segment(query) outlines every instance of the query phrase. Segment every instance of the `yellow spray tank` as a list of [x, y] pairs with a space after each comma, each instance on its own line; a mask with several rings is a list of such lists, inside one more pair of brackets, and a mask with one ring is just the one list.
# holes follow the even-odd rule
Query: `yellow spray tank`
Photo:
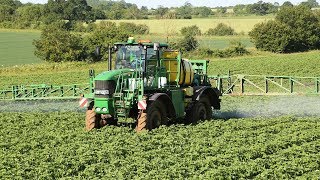
[[194, 76], [194, 72], [192, 68], [192, 64], [187, 60], [185, 59], [181, 59], [180, 64], [180, 68], [179, 65], [178, 57], [179, 55], [179, 51], [165, 51], [167, 52], [163, 52], [162, 56], [163, 60], [163, 63], [167, 70], [168, 77], [168, 81], [170, 84], [178, 82], [179, 85], [183, 85], [188, 86], [192, 84]]
[[194, 76], [194, 72], [192, 68], [192, 64], [187, 60], [186, 59], [182, 59], [180, 68], [180, 72], [179, 85], [191, 85], [193, 81]]

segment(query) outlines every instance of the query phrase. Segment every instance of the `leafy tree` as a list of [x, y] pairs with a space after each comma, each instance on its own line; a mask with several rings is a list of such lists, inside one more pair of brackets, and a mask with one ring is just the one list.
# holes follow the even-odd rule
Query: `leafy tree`
[[146, 6], [142, 6], [140, 10], [141, 16], [143, 16], [144, 19], [147, 19], [148, 17], [149, 11], [147, 7]]
[[176, 49], [181, 49], [181, 51], [185, 51], [186, 52], [191, 51], [197, 49], [197, 48], [199, 45], [198, 41], [195, 36], [198, 35], [202, 34], [201, 33], [200, 29], [195, 25], [187, 27], [185, 27], [180, 30], [183, 37], [176, 42], [170, 42], [171, 48]]
[[275, 5], [270, 3], [267, 3], [268, 8], [267, 13], [267, 14], [271, 14], [274, 13], [274, 14], [278, 12], [278, 6]]
[[149, 27], [147, 25], [143, 24], [138, 24], [126, 22], [120, 22], [118, 28], [122, 30], [120, 31], [125, 31], [129, 34], [134, 35], [141, 34], [139, 35], [144, 34], [148, 34], [149, 32]]
[[280, 10], [275, 19], [266, 23], [262, 23], [257, 25], [249, 34], [258, 49], [276, 52], [293, 52], [304, 51], [312, 49], [320, 49], [320, 25], [319, 20], [313, 13], [310, 9], [304, 6], [297, 6], [295, 7], [285, 7]]
[[301, 3], [300, 5], [302, 5], [306, 6], [310, 8], [314, 8], [319, 6], [318, 2], [315, 0], [308, 0], [306, 1]]
[[315, 9], [317, 10], [313, 10], [313, 12], [315, 16], [318, 20], [320, 23], [320, 9]]
[[10, 21], [14, 18], [13, 17], [15, 11], [14, 7], [7, 5], [0, 5], [0, 22], [9, 21]]
[[[127, 32], [116, 26], [116, 23], [110, 22], [100, 22], [97, 26], [93, 32], [84, 38], [84, 47], [86, 54], [87, 60], [90, 61], [98, 61], [102, 59], [102, 57], [107, 58], [107, 48], [109, 44], [111, 45], [116, 42], [123, 41], [121, 42], [126, 41], [129, 36], [128, 32]], [[97, 57], [94, 53], [97, 46], [101, 46], [101, 52], [105, 52], [101, 57]]]
[[123, 19], [124, 17], [126, 7], [124, 3], [116, 3], [112, 6], [111, 7], [110, 11], [108, 11], [107, 16], [108, 18], [117, 20], [119, 19]]
[[78, 35], [73, 34], [63, 29], [62, 23], [54, 23], [45, 28], [42, 32], [39, 40], [34, 40], [33, 44], [36, 48], [35, 53], [36, 56], [45, 61], [53, 62], [74, 61], [81, 61], [85, 59], [85, 56], [82, 45], [82, 38]]
[[15, 8], [17, 8], [21, 6], [23, 6], [23, 4], [18, 0], [14, 0]]
[[172, 11], [170, 11], [166, 13], [164, 17], [166, 19], [177, 19], [177, 13]]
[[141, 9], [141, 11], [145, 13], [146, 14], [148, 14], [148, 7], [146, 6], [142, 6]]
[[67, 0], [69, 1], [61, 0], [48, 0], [48, 3], [45, 5], [44, 10], [44, 14], [46, 15], [45, 20], [45, 24], [49, 24], [56, 21], [63, 20], [67, 20], [71, 22], [72, 25], [73, 21], [79, 21], [88, 22], [95, 21], [94, 17], [95, 17], [91, 7], [87, 4], [86, 0]]
[[32, 4], [30, 5], [22, 6], [17, 9], [15, 15], [18, 20], [23, 22], [28, 21], [34, 22], [41, 21], [43, 15], [44, 7], [45, 6], [38, 4]]
[[87, 4], [92, 7], [94, 8], [98, 8], [103, 4], [105, 3], [99, 0], [87, 0]]
[[124, 16], [127, 19], [146, 19], [147, 17], [147, 16], [142, 14], [139, 8], [135, 5], [136, 6], [132, 6], [127, 9]]
[[21, 3], [20, 1], [8, 0], [0, 0], [0, 22], [8, 21], [12, 21], [14, 18], [15, 11], [20, 5], [21, 7]]
[[14, 17], [15, 15], [15, 19], [14, 22], [17, 28], [22, 28], [20, 29], [29, 28], [40, 28], [42, 24], [43, 14], [43, 9], [44, 5], [38, 4], [30, 4], [32, 3], [23, 6], [20, 6], [15, 12]]
[[189, 3], [187, 2], [183, 5], [185, 6], [182, 6], [178, 8], [177, 8], [176, 12], [177, 14], [177, 18], [182, 19], [192, 19], [191, 12], [192, 14], [192, 5]]
[[184, 36], [182, 37], [184, 38], [179, 39], [178, 42], [172, 42], [170, 43], [172, 48], [175, 49], [180, 49], [182, 51], [186, 52], [191, 51], [197, 49], [197, 48], [199, 45], [199, 44], [196, 38], [195, 37], [195, 36], [190, 35], [186, 35]]
[[146, 6], [142, 6], [140, 10], [136, 4], [127, 3], [123, 0], [119, 1], [106, 1], [92, 0], [88, 0], [88, 5], [92, 6], [94, 12], [97, 8], [100, 12], [105, 12], [106, 19], [147, 19], [148, 12], [148, 8]]
[[207, 17], [213, 14], [212, 10], [208, 7], [194, 7], [192, 13], [193, 15], [201, 17]]
[[164, 18], [164, 16], [168, 13], [169, 9], [165, 7], [161, 6], [160, 6], [155, 10], [154, 14], [156, 17], [156, 18], [160, 19]]
[[303, 6], [308, 8], [311, 9], [312, 7], [312, 5], [307, 2], [302, 2], [298, 5], [301, 6]]
[[277, 6], [276, 8], [273, 4], [269, 3], [266, 3], [262, 1], [259, 1], [259, 2], [252, 4], [248, 5], [247, 8], [247, 12], [251, 14], [264, 15], [271, 13], [273, 13], [277, 12]]
[[74, 21], [79, 21], [88, 22], [95, 21], [94, 16], [92, 9], [92, 7], [87, 4], [86, 0], [69, 0], [62, 4], [64, 5], [63, 10], [63, 16], [65, 20]]
[[94, 8], [92, 9], [93, 11], [94, 19], [98, 20], [99, 19], [106, 19], [107, 18], [106, 14], [102, 9], [98, 8]]
[[239, 5], [234, 6], [233, 11], [235, 14], [246, 14], [247, 13], [246, 10], [246, 5], [241, 4], [237, 4]]
[[0, 5], [4, 5], [9, 6], [15, 9], [20, 6], [21, 6], [21, 2], [20, 1], [8, 0], [0, 0]]
[[180, 31], [183, 36], [194, 36], [201, 35], [201, 31], [199, 27], [195, 25], [192, 26], [184, 27], [180, 30]]
[[291, 31], [289, 26], [278, 21], [275, 21], [271, 20], [265, 23], [260, 23], [256, 25], [255, 25], [254, 29], [250, 32], [249, 33], [257, 49], [268, 51], [270, 51], [280, 53], [290, 52], [288, 48], [292, 39]]
[[281, 8], [286, 7], [293, 7], [294, 6], [290, 1], [286, 1], [282, 4]]
[[309, 2], [312, 6], [313, 8], [318, 7], [319, 7], [319, 3], [315, 0], [310, 0], [306, 1]]
[[225, 7], [220, 7], [217, 9], [217, 13], [220, 14], [225, 14], [227, 12], [227, 8]]
[[217, 36], [235, 35], [236, 34], [234, 30], [234, 29], [227, 25], [222, 23], [220, 23], [214, 28], [215, 29], [211, 28], [205, 33], [206, 35]]

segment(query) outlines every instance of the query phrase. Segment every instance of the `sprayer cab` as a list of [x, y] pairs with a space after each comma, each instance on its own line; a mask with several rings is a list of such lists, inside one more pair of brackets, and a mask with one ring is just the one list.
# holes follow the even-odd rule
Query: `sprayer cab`
[[158, 53], [160, 56], [160, 53], [164, 50], [168, 48], [168, 44], [153, 43], [150, 41], [145, 40], [136, 42], [133, 38], [129, 38], [127, 42], [125, 43], [115, 43], [114, 45], [114, 49], [116, 53], [116, 58], [115, 62], [116, 66], [115, 69], [127, 68], [134, 69], [138, 69], [142, 68], [143, 71], [146, 63], [145, 59], [146, 60], [148, 60], [152, 58], [155, 59]]

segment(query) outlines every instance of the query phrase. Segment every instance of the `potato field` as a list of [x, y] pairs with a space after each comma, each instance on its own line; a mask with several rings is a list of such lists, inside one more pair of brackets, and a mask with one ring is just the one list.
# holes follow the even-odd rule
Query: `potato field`
[[[213, 120], [201, 122], [193, 125], [186, 125], [179, 122], [174, 122], [169, 126], [163, 126], [150, 132], [136, 133], [131, 124], [123, 122], [117, 126], [109, 126], [88, 132], [84, 131], [84, 110], [77, 108], [77, 102], [9, 102], [1, 104], [0, 113], [1, 126], [0, 145], [1, 156], [0, 171], [0, 179], [56, 179], [60, 178], [81, 179], [169, 179], [177, 178], [182, 179], [250, 179], [254, 178], [263, 179], [317, 179], [320, 175], [320, 128], [318, 107], [320, 101], [318, 97], [302, 97], [240, 97], [224, 97], [221, 111], [215, 113]], [[311, 103], [305, 105], [304, 110], [295, 106], [307, 101]], [[282, 105], [290, 101], [294, 103], [287, 107], [287, 113]], [[271, 109], [270, 104], [275, 106]]]
[[259, 178], [266, 179], [301, 178], [317, 179], [320, 175], [320, 129], [319, 118], [301, 118], [289, 117], [215, 120], [188, 126], [180, 124], [160, 128], [148, 133], [137, 134], [130, 127], [108, 127], [90, 132], [85, 132], [83, 128], [84, 113], [63, 112], [62, 113], [1, 113], [1, 152], [0, 179], [7, 179], [15, 178], [28, 179], [36, 178], [43, 179], [54, 179], [63, 177], [92, 179], [97, 178], [112, 178], [129, 179], [133, 178], [154, 179], [186, 178], [203, 179], [219, 178], [220, 179]]

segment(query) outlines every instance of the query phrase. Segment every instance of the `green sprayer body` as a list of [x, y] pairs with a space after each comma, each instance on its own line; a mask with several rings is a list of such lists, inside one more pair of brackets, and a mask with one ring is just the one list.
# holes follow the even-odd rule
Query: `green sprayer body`
[[119, 118], [135, 118], [138, 122], [142, 115], [145, 115], [143, 129], [151, 129], [163, 124], [172, 119], [186, 119], [186, 116], [192, 114], [193, 118], [188, 120], [207, 119], [212, 116], [212, 108], [216, 109], [220, 109], [220, 92], [217, 88], [212, 88], [207, 77], [208, 60], [200, 60], [190, 61], [182, 59], [180, 51], [174, 51], [169, 49], [167, 44], [144, 42], [135, 43], [133, 39], [129, 39], [128, 42], [120, 43], [115, 43], [116, 60], [113, 62], [109, 60], [115, 67], [109, 66], [109, 70], [95, 76], [93, 70], [90, 71], [90, 93], [83, 96], [88, 99], [89, 105], [88, 110], [94, 112], [99, 122], [106, 118], [106, 122], [115, 121]]

